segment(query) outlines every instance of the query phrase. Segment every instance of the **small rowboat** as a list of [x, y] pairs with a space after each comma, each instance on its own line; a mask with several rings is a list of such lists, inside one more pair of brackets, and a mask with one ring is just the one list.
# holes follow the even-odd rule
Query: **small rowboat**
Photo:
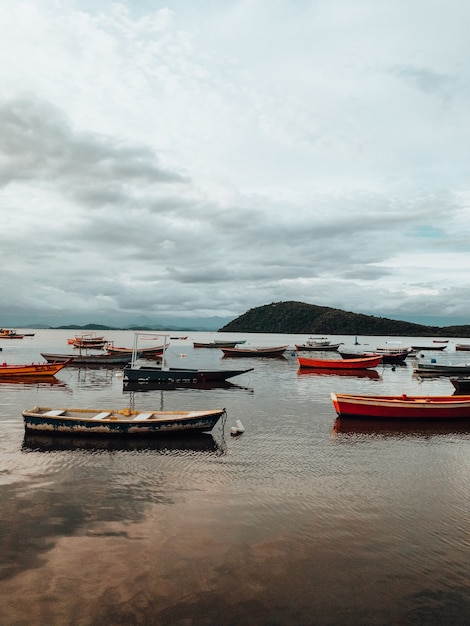
[[443, 420], [462, 419], [470, 419], [470, 396], [408, 396], [404, 393], [400, 396], [367, 396], [331, 393], [331, 399], [339, 417], [398, 419], [412, 420], [413, 419], [422, 420], [439, 419]]
[[68, 364], [67, 362], [45, 362], [47, 363], [15, 364], [10, 364], [4, 363], [0, 364], [0, 379], [14, 377], [48, 377], [53, 376]]
[[36, 406], [22, 412], [26, 431], [63, 434], [70, 433], [101, 435], [126, 435], [172, 434], [211, 430], [225, 413], [225, 409], [185, 411], [151, 411], [139, 412], [128, 408], [117, 410], [50, 408]]
[[328, 351], [337, 351], [341, 344], [342, 343], [331, 344], [330, 342], [324, 343], [320, 343], [315, 344], [306, 342], [305, 344], [295, 344], [296, 351], [315, 351], [319, 352]]
[[329, 369], [348, 370], [372, 368], [378, 366], [382, 361], [382, 355], [376, 355], [374, 356], [350, 359], [315, 359], [304, 357], [297, 357], [298, 364], [302, 368], [314, 368]]
[[281, 347], [261, 348], [221, 348], [225, 356], [230, 357], [282, 357], [289, 346], [279, 346]]

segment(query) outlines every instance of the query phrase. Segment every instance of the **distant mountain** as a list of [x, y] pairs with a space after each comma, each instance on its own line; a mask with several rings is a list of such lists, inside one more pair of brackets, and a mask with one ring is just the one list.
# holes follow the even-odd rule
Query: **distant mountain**
[[349, 312], [338, 309], [307, 304], [301, 302], [289, 301], [273, 303], [251, 309], [219, 329], [219, 331], [257, 333], [364, 335], [413, 336], [443, 336], [470, 337], [470, 325], [441, 327], [425, 325]]

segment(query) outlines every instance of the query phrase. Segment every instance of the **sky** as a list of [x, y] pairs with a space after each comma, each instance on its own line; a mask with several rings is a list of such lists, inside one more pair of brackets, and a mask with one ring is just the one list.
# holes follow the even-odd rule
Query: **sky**
[[384, 317], [442, 324], [470, 323], [470, 38], [470, 2], [463, 0], [137, 0], [110, 2], [102, 0], [0, 0], [0, 324], [95, 322], [130, 324], [134, 321], [219, 316], [232, 319], [257, 306], [291, 300]]

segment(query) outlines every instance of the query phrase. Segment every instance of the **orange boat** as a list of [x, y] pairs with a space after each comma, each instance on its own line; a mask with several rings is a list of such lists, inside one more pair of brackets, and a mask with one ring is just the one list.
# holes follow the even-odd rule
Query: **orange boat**
[[357, 370], [371, 368], [375, 367], [382, 362], [382, 355], [375, 355], [375, 356], [347, 359], [318, 359], [303, 357], [297, 357], [298, 364], [302, 368], [316, 368], [327, 369], [350, 370]]
[[4, 363], [0, 364], [0, 378], [6, 378], [16, 376], [24, 377], [27, 376], [39, 377], [44, 376], [44, 377], [53, 376], [68, 364], [68, 360], [67, 362], [40, 363], [36, 364], [35, 363], [27, 364], [10, 364]]

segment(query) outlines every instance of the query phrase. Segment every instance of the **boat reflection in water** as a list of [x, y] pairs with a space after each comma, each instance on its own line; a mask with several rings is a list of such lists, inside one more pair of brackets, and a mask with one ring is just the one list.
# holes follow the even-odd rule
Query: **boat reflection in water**
[[359, 378], [367, 378], [373, 380], [380, 380], [381, 377], [378, 371], [374, 369], [343, 370], [339, 369], [324, 369], [320, 368], [310, 369], [305, 369], [299, 368], [296, 373], [299, 377], [322, 376], [343, 376]]
[[188, 434], [180, 433], [176, 436], [172, 434], [162, 434], [157, 437], [129, 437], [108, 435], [104, 436], [50, 434], [48, 433], [25, 433], [21, 452], [45, 452], [81, 450], [97, 452], [144, 451], [149, 451], [161, 453], [175, 452], [196, 453], [215, 453], [222, 454], [225, 450], [225, 442], [223, 438], [218, 442], [211, 433], [196, 433]]
[[53, 376], [29, 376], [21, 377], [23, 376], [2, 377], [0, 380], [0, 386], [13, 385], [17, 386], [22, 385], [26, 387], [37, 386], [46, 387], [50, 386], [67, 387], [66, 383], [52, 375]]
[[460, 434], [470, 434], [470, 421], [452, 420], [442, 422], [417, 420], [406, 421], [402, 421], [382, 419], [378, 420], [349, 418], [336, 418], [332, 431], [333, 436], [340, 435], [378, 437], [392, 437], [405, 439], [411, 437], [428, 437], [449, 435], [453, 433]]
[[[177, 382], [173, 383], [162, 384], [157, 381], [151, 381], [140, 383], [137, 381], [129, 381], [123, 380], [123, 392], [143, 392], [159, 390], [165, 391], [163, 390], [187, 389], [186, 385]], [[220, 380], [218, 381], [212, 381], [196, 383], [191, 386], [190, 389], [203, 390], [214, 389], [243, 390], [253, 393], [253, 388], [244, 387], [224, 380]]]

